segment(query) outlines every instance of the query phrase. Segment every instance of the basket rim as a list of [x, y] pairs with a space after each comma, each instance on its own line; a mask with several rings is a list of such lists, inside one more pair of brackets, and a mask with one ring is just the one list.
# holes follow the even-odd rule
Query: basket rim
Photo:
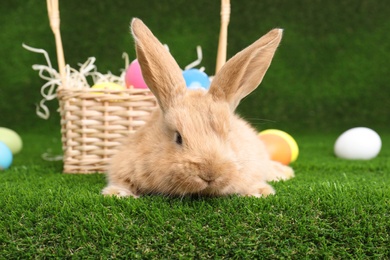
[[108, 93], [112, 94], [119, 93], [140, 94], [148, 93], [152, 93], [150, 89], [145, 89], [129, 88], [119, 89], [121, 90], [116, 89], [112, 89], [106, 88], [102, 89], [86, 88], [78, 88], [59, 86], [56, 91], [59, 92], [72, 92], [91, 93], [99, 93], [97, 94], [104, 93]]
[[109, 101], [109, 102], [128, 101], [156, 101], [156, 99], [152, 92], [148, 89], [126, 89], [120, 90], [106, 89], [78, 88], [70, 88], [62, 87], [57, 89], [57, 99], [62, 100], [66, 100], [75, 98], [82, 99], [93, 99], [100, 102]]

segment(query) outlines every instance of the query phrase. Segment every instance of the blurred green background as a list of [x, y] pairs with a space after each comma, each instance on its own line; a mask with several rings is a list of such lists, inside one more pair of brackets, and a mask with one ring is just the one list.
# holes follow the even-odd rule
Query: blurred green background
[[[292, 132], [339, 132], [355, 126], [366, 126], [379, 131], [389, 131], [390, 115], [390, 75], [389, 71], [390, 49], [390, 6], [388, 0], [244, 0], [231, 0], [232, 8], [228, 40], [228, 58], [250, 44], [269, 30], [276, 27], [285, 28], [284, 37], [273, 62], [261, 86], [241, 103], [238, 112], [253, 123], [258, 128], [277, 128]], [[94, 55], [97, 59], [97, 65], [100, 72], [111, 71], [117, 75], [124, 66], [121, 52], [128, 52], [131, 60], [135, 58], [133, 41], [129, 32], [129, 23], [132, 17], [139, 17], [145, 22], [162, 42], [168, 44], [172, 53], [182, 68], [196, 59], [196, 45], [202, 45], [204, 59], [202, 64], [210, 76], [214, 73], [220, 22], [220, 0], [200, 0], [195, 1], [175, 0], [158, 1], [146, 0], [81, 0], [60, 1], [61, 19], [61, 29], [66, 62], [73, 67]], [[56, 101], [49, 102], [52, 116], [46, 122], [35, 115], [35, 104], [41, 100], [40, 87], [45, 83], [30, 66], [34, 64], [45, 64], [43, 56], [22, 49], [22, 43], [47, 50], [56, 69], [56, 59], [54, 38], [49, 25], [45, 1], [31, 0], [10, 0], [1, 2], [0, 33], [0, 125], [19, 131], [34, 131], [45, 132], [59, 130], [59, 117], [55, 111], [58, 106]]]

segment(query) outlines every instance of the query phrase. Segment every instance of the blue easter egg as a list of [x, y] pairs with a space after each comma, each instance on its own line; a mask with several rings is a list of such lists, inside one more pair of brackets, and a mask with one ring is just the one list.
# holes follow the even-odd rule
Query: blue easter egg
[[202, 88], [208, 90], [210, 86], [210, 81], [208, 75], [202, 71], [201, 71], [197, 69], [191, 69], [183, 71], [183, 76], [185, 80], [187, 88], [191, 89], [195, 89]]
[[0, 170], [8, 169], [11, 165], [12, 164], [13, 156], [11, 150], [9, 149], [7, 145], [6, 145], [2, 142], [0, 142]]

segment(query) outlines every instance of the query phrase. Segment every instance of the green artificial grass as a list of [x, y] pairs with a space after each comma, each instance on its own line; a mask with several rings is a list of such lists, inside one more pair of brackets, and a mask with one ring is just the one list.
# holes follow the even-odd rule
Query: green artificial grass
[[11, 168], [0, 173], [0, 259], [52, 258], [80, 258], [103, 259], [113, 258], [136, 259], [166, 258], [181, 259], [199, 258], [206, 259], [226, 258], [239, 259], [367, 259], [390, 259], [389, 245], [390, 241], [390, 162], [389, 133], [381, 134], [383, 147], [379, 157], [369, 161], [347, 161], [335, 158], [332, 153], [332, 146], [337, 135], [327, 134], [302, 134], [295, 136], [300, 146], [300, 156], [293, 166], [296, 171], [296, 178], [285, 182], [274, 183], [277, 194], [264, 199], [244, 198], [235, 196], [220, 198], [171, 198], [160, 196], [146, 196], [137, 200], [131, 198], [121, 199], [104, 197], [99, 194], [105, 183], [104, 175], [71, 175], [61, 174], [62, 163], [44, 161], [39, 156], [49, 149], [55, 154], [61, 151], [58, 134], [22, 133], [25, 145], [23, 151], [17, 155]]

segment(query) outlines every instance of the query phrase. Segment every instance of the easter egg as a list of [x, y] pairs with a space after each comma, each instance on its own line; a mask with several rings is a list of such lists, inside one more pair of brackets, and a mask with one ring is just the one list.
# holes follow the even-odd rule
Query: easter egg
[[8, 169], [11, 166], [13, 158], [13, 155], [11, 151], [8, 147], [7, 145], [2, 142], [0, 142], [0, 170]]
[[18, 134], [14, 131], [10, 129], [4, 127], [0, 127], [0, 142], [2, 142], [6, 145], [7, 145], [10, 150], [11, 150], [12, 154], [16, 154], [21, 151], [23, 145], [22, 140]]
[[122, 86], [118, 84], [110, 82], [104, 82], [102, 83], [98, 83], [92, 86], [91, 88], [94, 89], [100, 89], [105, 90], [103, 89], [112, 90], [125, 90], [125, 87]]
[[334, 146], [334, 152], [337, 157], [345, 159], [354, 160], [367, 160], [375, 158], [379, 153], [381, 149], [382, 144], [380, 136], [373, 130], [369, 128], [363, 127], [357, 127], [348, 130], [341, 134], [337, 139]]
[[204, 72], [197, 69], [191, 69], [183, 71], [183, 76], [185, 80], [187, 88], [190, 89], [197, 89], [202, 88], [208, 90], [210, 86], [210, 80], [207, 74]]
[[259, 133], [259, 137], [263, 142], [272, 160], [277, 161], [285, 165], [287, 165], [292, 162], [296, 161], [298, 157], [299, 151], [298, 145], [291, 135], [283, 131], [274, 129], [269, 129]]
[[139, 63], [137, 59], [135, 59], [129, 66], [126, 71], [125, 76], [125, 81], [127, 88], [131, 88], [131, 86], [138, 89], [147, 89], [148, 87], [145, 82], [143, 77], [141, 69]]

